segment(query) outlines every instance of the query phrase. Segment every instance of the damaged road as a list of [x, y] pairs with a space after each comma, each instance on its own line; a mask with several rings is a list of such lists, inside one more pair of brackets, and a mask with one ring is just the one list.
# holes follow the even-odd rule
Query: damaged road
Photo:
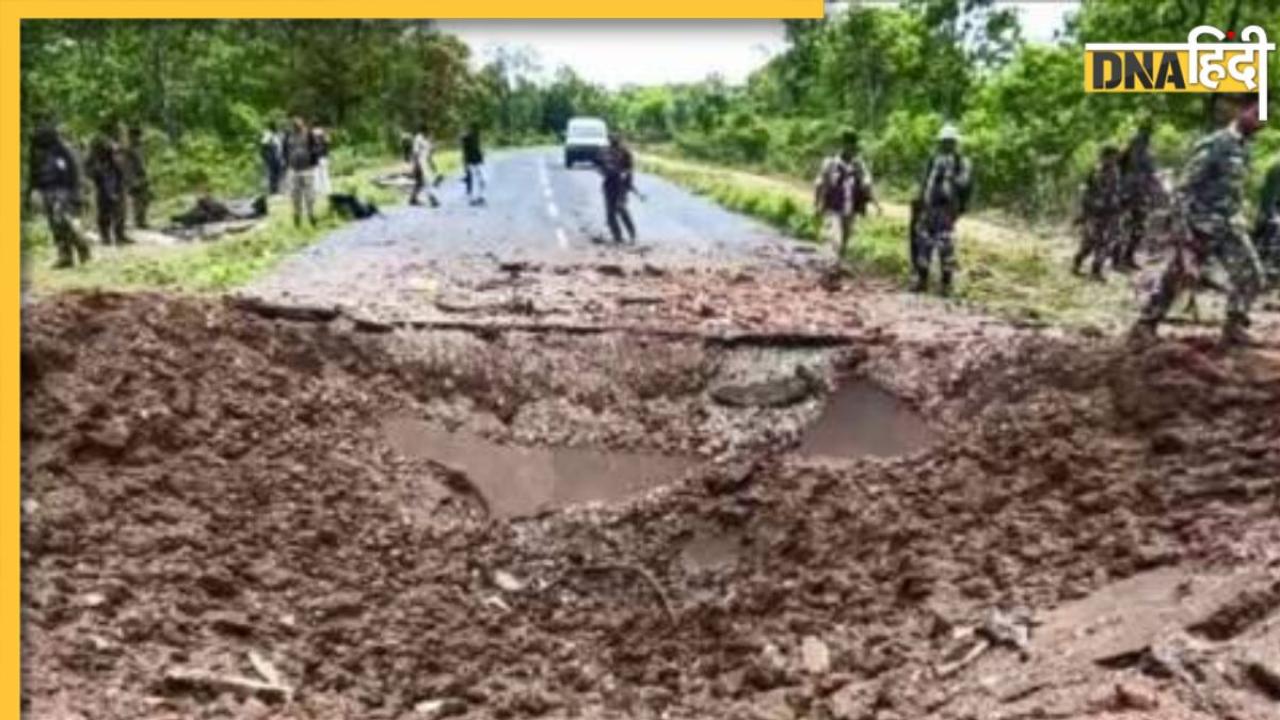
[[[29, 717], [588, 717], [1083, 718], [1127, 711], [1132, 718], [1269, 717], [1275, 707], [1280, 471], [1280, 363], [1265, 352], [1220, 356], [1189, 342], [1167, 342], [1140, 354], [1103, 342], [984, 331], [979, 324], [923, 340], [869, 332], [858, 347], [795, 350], [659, 340], [635, 334], [365, 332], [346, 319], [271, 320], [217, 301], [90, 294], [39, 302], [27, 312], [23, 356], [23, 511], [25, 700]], [[464, 465], [389, 436], [386, 422], [403, 418], [509, 448], [578, 448], [679, 459], [668, 476], [607, 497], [494, 513], [494, 502], [526, 491], [515, 475], [477, 484]], [[841, 459], [798, 452], [833, 387], [859, 377], [922, 409], [933, 438], [904, 454]], [[795, 373], [798, 365], [816, 380], [816, 394], [785, 406], [717, 403], [712, 388]], [[1138, 596], [1164, 607], [1140, 627], [1124, 615]]]
[[1274, 718], [1280, 681], [1280, 356], [1267, 349], [1224, 354], [1195, 337], [1134, 349], [1114, 340], [1019, 328], [931, 301], [908, 300], [860, 279], [824, 286], [805, 254], [771, 250], [710, 264], [592, 250], [563, 260], [476, 256], [454, 258], [426, 281], [412, 271], [309, 296], [292, 270], [231, 299], [77, 292], [38, 300], [25, 307], [22, 352], [23, 707], [28, 718], [694, 718], [886, 720], [1032, 718]]

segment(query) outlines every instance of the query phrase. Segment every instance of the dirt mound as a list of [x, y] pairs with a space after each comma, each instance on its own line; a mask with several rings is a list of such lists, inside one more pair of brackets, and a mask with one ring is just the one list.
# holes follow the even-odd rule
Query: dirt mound
[[[29, 307], [23, 336], [23, 512], [25, 700], [31, 717], [709, 717], [778, 718], [1069, 717], [1265, 717], [1275, 706], [1267, 684], [1278, 666], [1263, 653], [1275, 631], [1273, 576], [1280, 558], [1280, 362], [1260, 353], [1218, 356], [1190, 344], [1166, 343], [1145, 351], [1029, 336], [995, 346], [980, 334], [896, 342], [890, 336], [844, 360], [876, 377], [900, 362], [908, 397], [927, 409], [942, 437], [928, 450], [896, 459], [827, 463], [781, 452], [819, 407], [725, 409], [708, 401], [711, 380], [761, 360], [690, 344], [602, 338], [365, 335], [339, 323], [269, 321], [206, 301], [87, 294]], [[591, 445], [716, 456], [679, 484], [618, 507], [578, 507], [518, 522], [487, 519], [459, 479], [431, 462], [395, 454], [381, 432], [386, 417], [419, 416], [501, 442]], [[1122, 663], [1053, 664], [1053, 649], [1037, 646], [1044, 613], [1084, 601], [1119, 580], [1175, 566], [1193, 579], [1239, 565], [1263, 578], [1185, 623], [1188, 640], [1139, 643]], [[1191, 582], [1185, 597], [1207, 597]]]

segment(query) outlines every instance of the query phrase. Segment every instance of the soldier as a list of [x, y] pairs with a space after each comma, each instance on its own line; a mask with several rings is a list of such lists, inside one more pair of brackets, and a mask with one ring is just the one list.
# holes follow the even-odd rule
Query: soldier
[[1092, 170], [1084, 186], [1081, 199], [1082, 238], [1080, 247], [1072, 262], [1072, 272], [1077, 275], [1081, 274], [1081, 264], [1092, 255], [1091, 279], [1103, 281], [1103, 266], [1118, 236], [1122, 194], [1122, 182], [1118, 161], [1121, 155], [1116, 147], [1109, 145], [1102, 148], [1097, 166]]
[[101, 241], [104, 245], [123, 245], [133, 242], [125, 235], [126, 194], [127, 184], [125, 163], [120, 145], [111, 138], [108, 132], [102, 131], [91, 143], [86, 163], [86, 173], [94, 184], [97, 220]]
[[1115, 269], [1122, 272], [1138, 269], [1136, 254], [1144, 238], [1148, 213], [1160, 185], [1156, 172], [1156, 167], [1150, 152], [1151, 121], [1147, 119], [1142, 122], [1120, 159], [1122, 199], [1128, 215], [1124, 218], [1128, 233], [1123, 236], [1117, 235], [1112, 252], [1112, 264]]
[[128, 142], [123, 154], [126, 175], [128, 195], [132, 206], [135, 227], [142, 229], [147, 228], [147, 212], [151, 197], [147, 172], [143, 152], [143, 136], [141, 127], [130, 127], [128, 134]]
[[28, 167], [28, 204], [30, 193], [39, 193], [44, 213], [56, 246], [58, 257], [54, 268], [64, 268], [73, 266], [77, 258], [82, 265], [90, 260], [90, 247], [76, 227], [73, 219], [79, 212], [81, 195], [79, 166], [74, 154], [62, 139], [54, 125], [46, 123], [39, 126], [33, 134], [29, 150]]
[[636, 239], [636, 230], [627, 206], [628, 194], [633, 191], [633, 160], [631, 152], [625, 145], [619, 133], [613, 131], [609, 136], [609, 145], [599, 154], [598, 163], [603, 179], [602, 187], [606, 211], [606, 220], [615, 243], [623, 243], [623, 236], [619, 223], [625, 228], [630, 241], [634, 243]]
[[918, 199], [923, 212], [923, 225], [913, 263], [917, 276], [913, 290], [919, 293], [927, 289], [929, 271], [935, 249], [941, 266], [941, 295], [950, 294], [956, 264], [954, 253], [954, 224], [959, 215], [966, 210], [971, 188], [971, 171], [969, 161], [958, 152], [959, 133], [953, 125], [947, 123], [939, 133], [939, 149], [929, 160], [924, 174]]
[[308, 221], [313, 228], [316, 223], [314, 211], [315, 197], [316, 170], [319, 154], [314, 134], [309, 129], [302, 117], [293, 117], [291, 129], [284, 139], [282, 148], [284, 160], [289, 172], [290, 193], [295, 227], [300, 227], [304, 211]]
[[434, 151], [433, 144], [428, 135], [427, 126], [423, 123], [418, 133], [413, 136], [411, 143], [411, 165], [414, 183], [409, 202], [410, 205], [421, 205], [419, 198], [420, 193], [425, 189], [431, 207], [439, 207], [439, 202], [432, 188], [436, 185], [437, 169], [434, 162]]
[[1230, 125], [1203, 138], [1197, 143], [1184, 169], [1178, 191], [1185, 215], [1188, 234], [1163, 271], [1155, 287], [1145, 302], [1131, 335], [1136, 341], [1154, 338], [1159, 322], [1163, 320], [1180, 291], [1195, 287], [1205, 266], [1220, 266], [1226, 275], [1227, 313], [1222, 332], [1223, 345], [1243, 345], [1251, 342], [1247, 330], [1251, 305], [1261, 287], [1263, 273], [1257, 251], [1243, 228], [1241, 213], [1247, 162], [1247, 140], [1259, 130], [1258, 107], [1255, 101], [1244, 105]]
[[853, 228], [856, 215], [865, 215], [867, 202], [878, 204], [874, 197], [871, 173], [858, 153], [858, 137], [855, 132], [847, 131], [842, 135], [840, 151], [824, 160], [819, 173], [815, 179], [814, 200], [822, 234], [826, 236], [828, 223], [836, 225], [838, 233], [838, 245], [837, 266], [844, 257]]
[[1280, 286], [1280, 160], [1269, 168], [1262, 187], [1256, 220], [1253, 233], [1253, 239], [1267, 276], [1268, 285], [1272, 287]]

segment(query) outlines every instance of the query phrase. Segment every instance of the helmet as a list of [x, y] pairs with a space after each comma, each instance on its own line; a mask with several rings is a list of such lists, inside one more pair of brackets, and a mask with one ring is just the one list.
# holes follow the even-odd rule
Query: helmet
[[949, 140], [953, 141], [959, 141], [959, 133], [957, 128], [951, 123], [946, 123], [941, 129], [938, 135], [938, 141], [945, 141]]

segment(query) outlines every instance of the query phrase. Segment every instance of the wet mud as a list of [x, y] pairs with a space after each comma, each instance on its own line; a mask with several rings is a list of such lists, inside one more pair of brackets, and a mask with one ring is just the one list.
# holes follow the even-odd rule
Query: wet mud
[[[839, 718], [883, 720], [917, 718], [1274, 718], [1280, 623], [1280, 358], [1264, 350], [1225, 354], [1191, 339], [1144, 347], [964, 323], [947, 332], [868, 332], [858, 348], [740, 348], [631, 333], [366, 332], [345, 320], [271, 320], [210, 300], [91, 294], [44, 299], [25, 309], [22, 354], [23, 703], [27, 718]], [[794, 376], [797, 365], [812, 370], [815, 391], [783, 406], [722, 405], [714, 388]], [[814, 448], [838, 451], [839, 462], [815, 462]], [[511, 484], [522, 471], [535, 477], [530, 487]]]

